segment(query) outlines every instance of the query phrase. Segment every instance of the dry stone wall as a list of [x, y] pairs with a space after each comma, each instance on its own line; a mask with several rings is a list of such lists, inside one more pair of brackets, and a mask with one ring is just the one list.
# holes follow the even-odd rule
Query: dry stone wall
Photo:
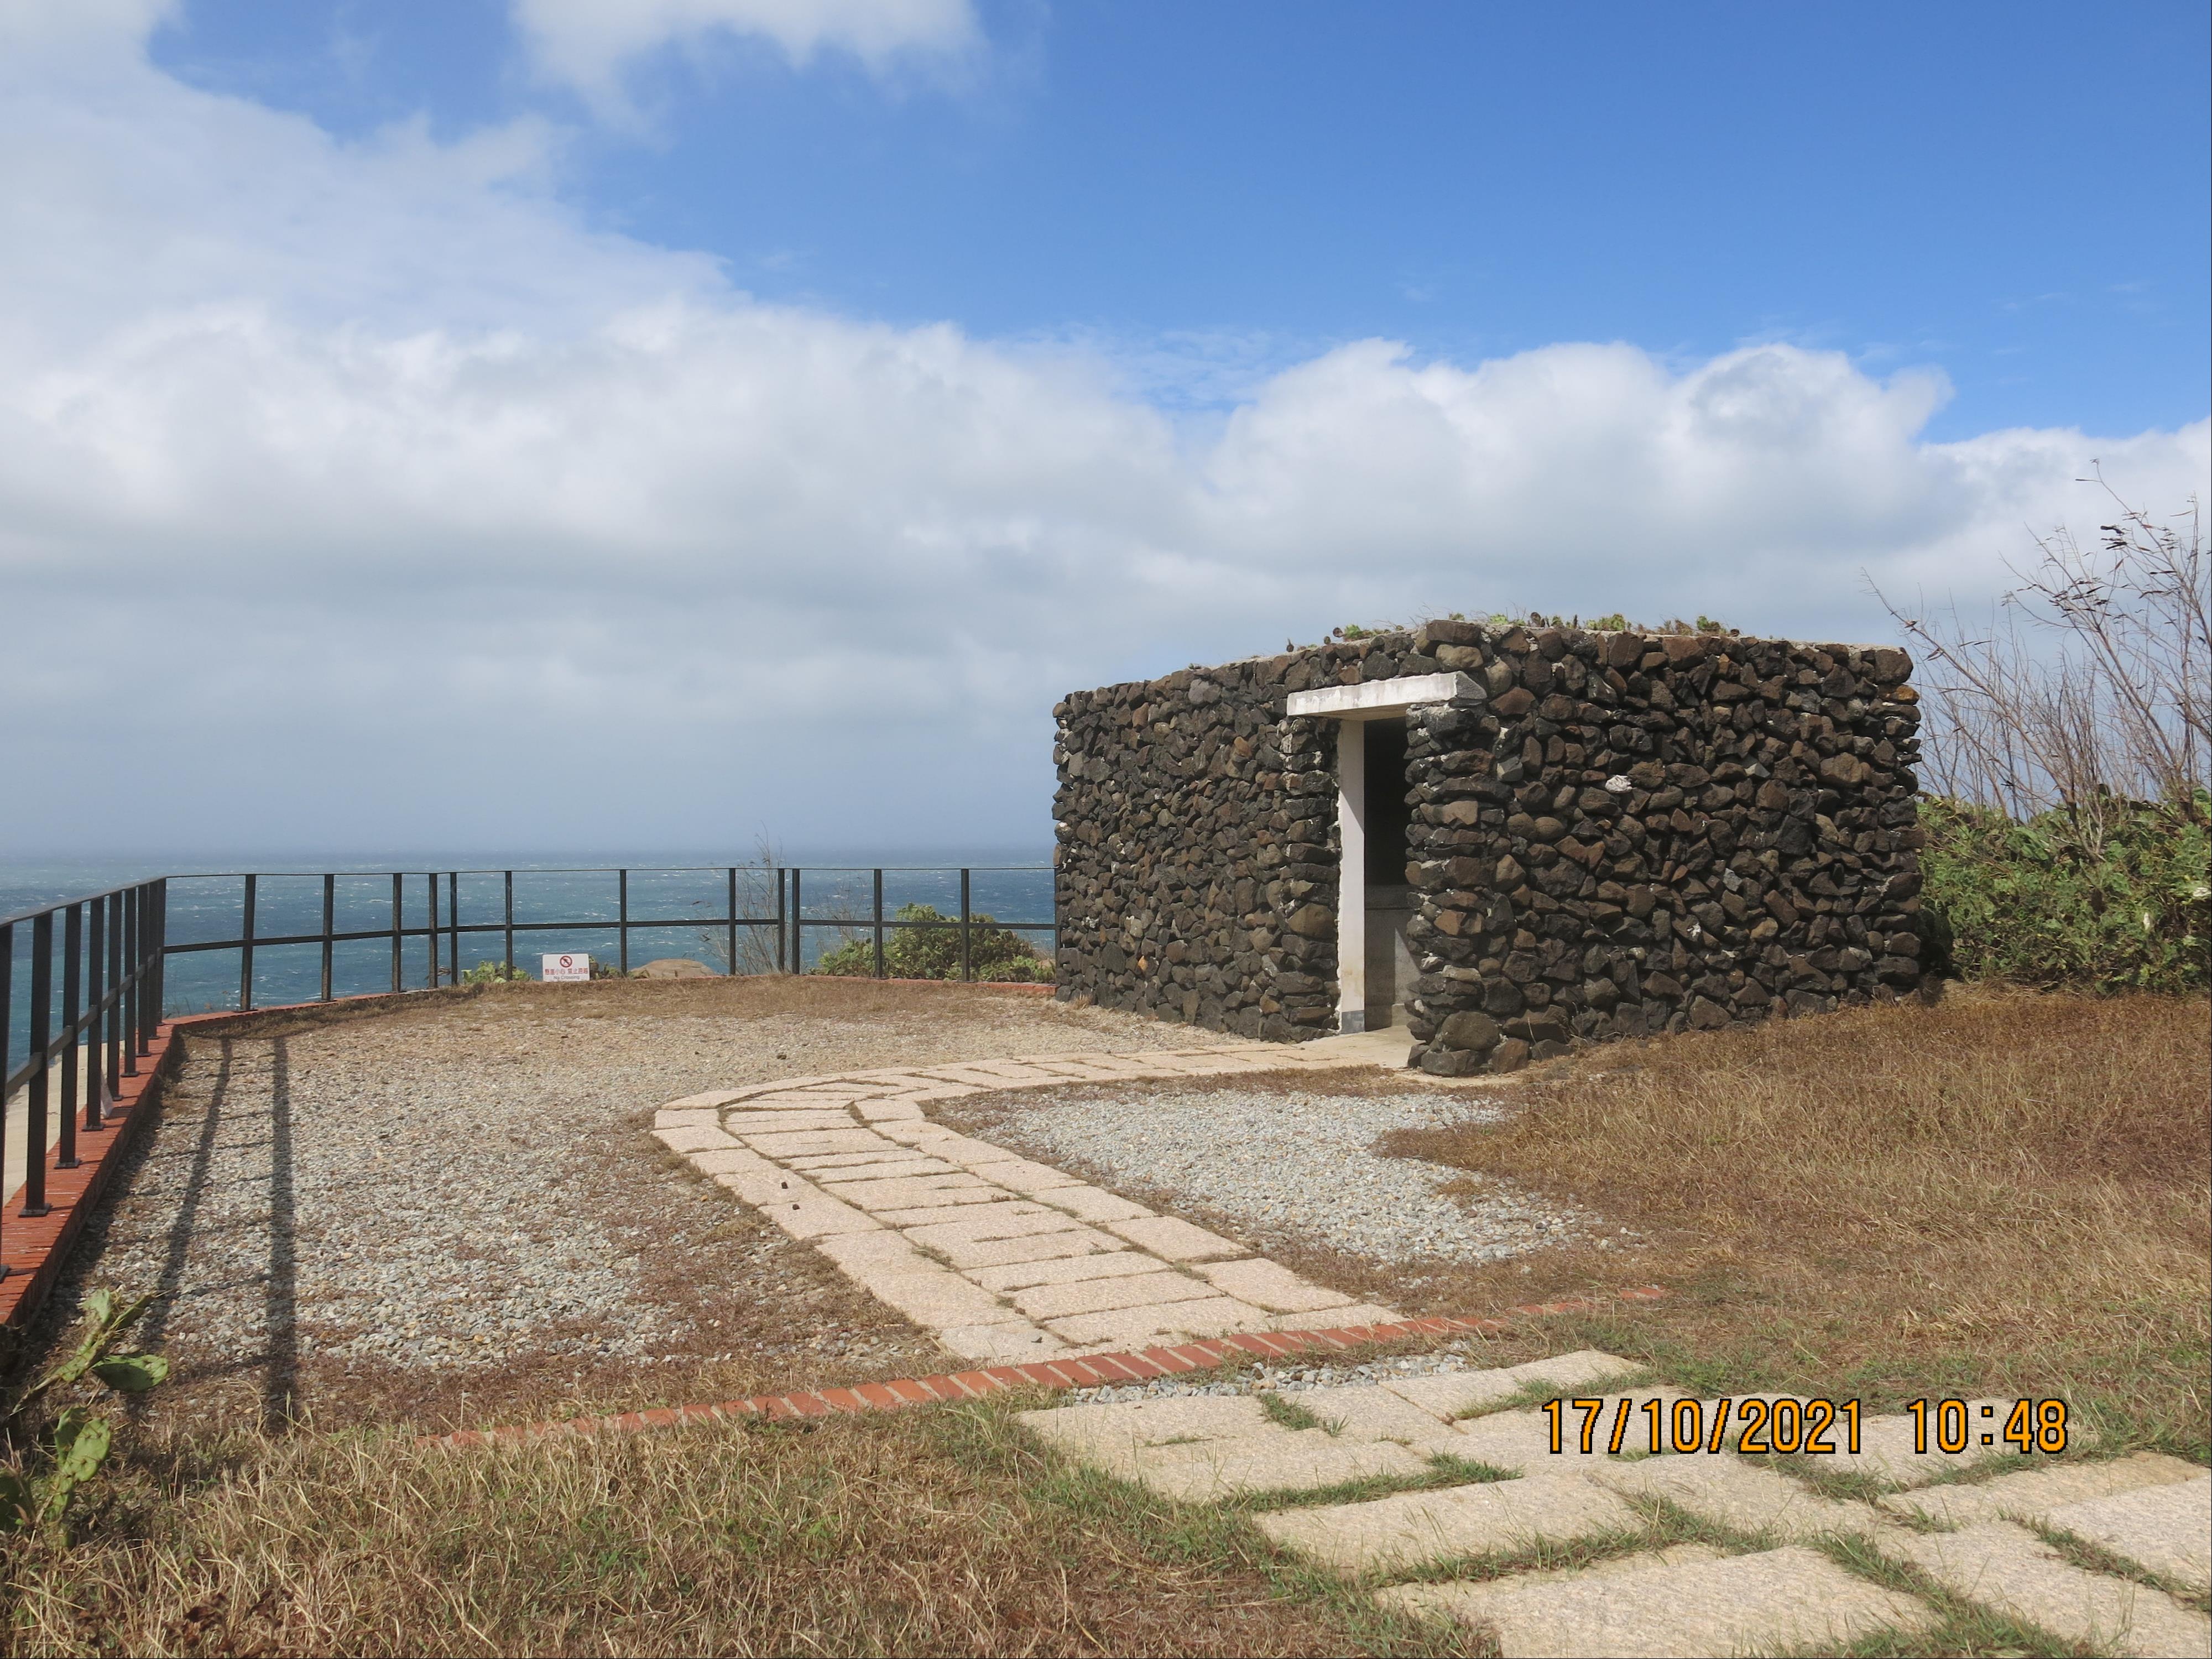
[[1056, 868], [1059, 995], [1277, 1041], [1322, 1035], [1334, 1030], [1336, 853], [1334, 734], [1326, 721], [1285, 717], [1288, 693], [1334, 680], [1338, 666], [1316, 652], [1262, 659], [1070, 696], [1054, 709], [1059, 723]]
[[1510, 1069], [1571, 1043], [1808, 1013], [1919, 990], [1923, 981], [1915, 809], [1917, 714], [1905, 652], [1712, 635], [1674, 636], [1436, 622], [1420, 629], [1071, 696], [1058, 706], [1060, 994], [1250, 1035], [1295, 1039], [1334, 1030], [1337, 866], [1334, 720], [1285, 717], [1288, 694], [1311, 686], [1457, 671], [1474, 691], [1408, 717], [1408, 876], [1419, 902], [1408, 933], [1421, 973], [1407, 1009], [1417, 1063], [1443, 1075]]

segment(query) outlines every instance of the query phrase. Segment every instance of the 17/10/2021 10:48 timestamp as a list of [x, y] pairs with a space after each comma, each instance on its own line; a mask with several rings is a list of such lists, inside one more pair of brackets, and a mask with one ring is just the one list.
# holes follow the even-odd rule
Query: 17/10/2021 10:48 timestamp
[[[1571, 1443], [1585, 1455], [1602, 1447], [1609, 1455], [1628, 1449], [1680, 1453], [1735, 1451], [1747, 1455], [1858, 1453], [1862, 1402], [1856, 1399], [1794, 1398], [1698, 1401], [1620, 1398], [1608, 1424], [1603, 1399], [1552, 1399], [1540, 1407], [1550, 1420], [1550, 1453], [1563, 1455]], [[2015, 1400], [2000, 1426], [1997, 1407], [1951, 1399], [1911, 1401], [1905, 1409], [1914, 1423], [1915, 1451], [1954, 1454], [2008, 1444], [2021, 1453], [2061, 1454], [2066, 1449], [2068, 1407], [2062, 1399]]]

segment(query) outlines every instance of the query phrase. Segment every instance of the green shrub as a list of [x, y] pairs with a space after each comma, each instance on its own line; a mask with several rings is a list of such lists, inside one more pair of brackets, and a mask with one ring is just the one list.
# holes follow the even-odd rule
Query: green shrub
[[458, 982], [465, 985], [474, 985], [530, 981], [531, 975], [520, 966], [511, 967], [502, 960], [494, 959], [477, 963], [461, 974]]
[[[891, 978], [951, 980], [960, 978], [959, 922], [927, 904], [907, 904], [895, 913], [899, 921], [941, 924], [938, 926], [886, 928], [884, 971]], [[1052, 964], [1019, 934], [997, 925], [988, 914], [971, 916], [969, 959], [974, 979], [984, 982], [1045, 982], [1052, 977]], [[868, 976], [874, 973], [874, 948], [872, 936], [850, 939], [821, 957], [813, 971], [832, 975]]]
[[1950, 932], [1953, 961], [1961, 975], [2049, 988], [2068, 985], [2105, 990], [2203, 991], [2208, 986], [2208, 944], [2212, 941], [2212, 795], [2201, 789], [2177, 803], [2105, 803], [2101, 839], [2073, 812], [2059, 807], [2021, 823], [1995, 810], [1939, 798], [1922, 801], [1923, 903]]

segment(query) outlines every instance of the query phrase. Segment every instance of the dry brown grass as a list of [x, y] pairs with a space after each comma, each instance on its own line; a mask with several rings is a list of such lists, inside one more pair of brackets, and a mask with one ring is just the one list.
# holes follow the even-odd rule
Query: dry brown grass
[[1930, 1008], [1908, 1004], [1595, 1051], [1531, 1080], [1526, 1110], [1504, 1125], [1395, 1136], [1393, 1149], [1580, 1200], [1644, 1237], [1644, 1249], [1565, 1252], [1516, 1270], [1455, 1276], [1443, 1296], [1462, 1302], [1601, 1288], [1651, 1278], [1675, 1295], [1630, 1319], [1572, 1322], [1546, 1333], [1559, 1340], [1602, 1340], [1651, 1359], [1680, 1380], [1719, 1387], [1790, 1386], [1892, 1401], [1933, 1389], [2067, 1395], [2120, 1438], [2206, 1457], [2212, 1138], [2208, 1135], [2208, 1004], [2201, 999], [2086, 997], [1973, 991]]
[[364, 1432], [283, 1442], [251, 1437], [142, 1455], [125, 1497], [71, 1551], [0, 1556], [9, 1582], [0, 1645], [11, 1653], [454, 1654], [637, 1653], [1278, 1654], [1414, 1651], [1419, 1638], [1326, 1579], [1285, 1566], [1245, 1521], [1148, 1499], [1100, 1476], [1061, 1471], [1023, 1444], [1003, 1408], [967, 1407], [786, 1428], [707, 1429], [453, 1455]]

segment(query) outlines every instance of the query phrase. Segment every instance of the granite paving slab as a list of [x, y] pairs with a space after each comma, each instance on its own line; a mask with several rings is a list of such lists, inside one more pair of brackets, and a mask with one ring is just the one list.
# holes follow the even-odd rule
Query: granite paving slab
[[[1091, 1056], [1049, 1056], [793, 1079], [744, 1091], [689, 1096], [657, 1114], [659, 1140], [794, 1237], [818, 1243], [843, 1272], [964, 1358], [996, 1360], [1109, 1347], [1144, 1347], [1279, 1328], [1285, 1314], [1328, 1315], [1331, 1324], [1389, 1323], [1400, 1315], [1306, 1279], [1228, 1238], [1008, 1149], [926, 1120], [921, 1102], [1054, 1085], [1098, 1075], [1140, 1080], [1288, 1065], [1273, 1044], [1153, 1052], [1103, 1065]], [[904, 1250], [869, 1257], [845, 1242], [880, 1231], [902, 1242]]]

